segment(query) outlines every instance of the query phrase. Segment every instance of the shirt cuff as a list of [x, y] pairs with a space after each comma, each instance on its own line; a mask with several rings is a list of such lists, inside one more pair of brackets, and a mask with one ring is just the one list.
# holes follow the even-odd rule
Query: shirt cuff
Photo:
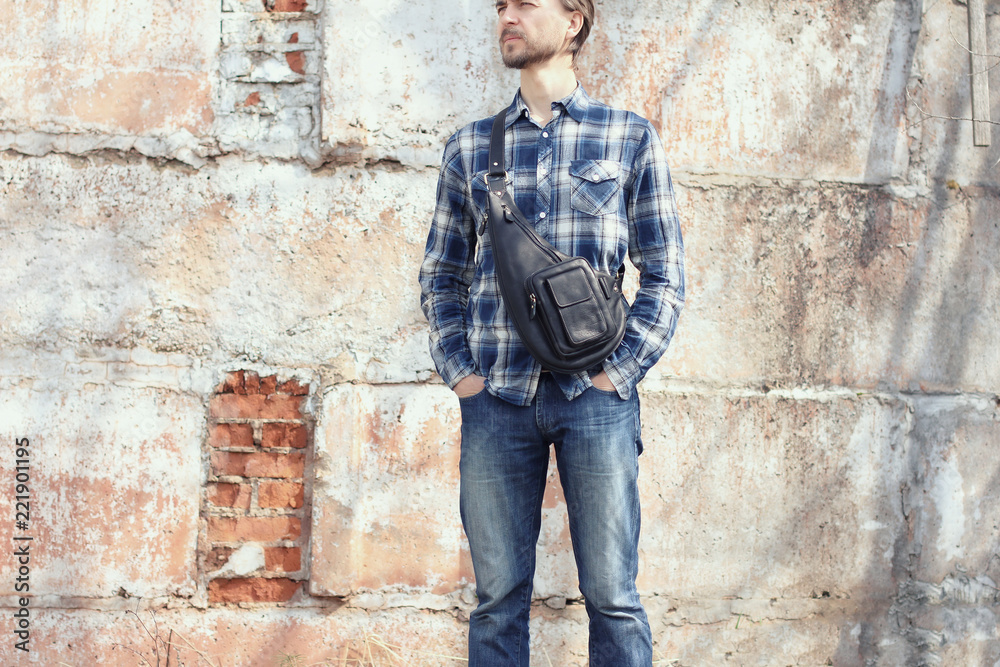
[[441, 377], [449, 387], [453, 389], [458, 382], [475, 372], [475, 365], [470, 361], [465, 363], [458, 362], [454, 363], [446, 363], [440, 372]]
[[640, 366], [627, 346], [623, 344], [603, 363], [603, 369], [607, 374], [622, 400], [627, 400], [643, 375]]

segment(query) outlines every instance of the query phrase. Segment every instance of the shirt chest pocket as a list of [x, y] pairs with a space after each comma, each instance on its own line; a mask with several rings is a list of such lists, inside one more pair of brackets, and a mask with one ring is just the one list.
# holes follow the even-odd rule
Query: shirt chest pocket
[[571, 208], [590, 215], [598, 216], [616, 212], [620, 203], [621, 191], [619, 180], [621, 169], [620, 163], [610, 160], [575, 160], [570, 163], [571, 197]]

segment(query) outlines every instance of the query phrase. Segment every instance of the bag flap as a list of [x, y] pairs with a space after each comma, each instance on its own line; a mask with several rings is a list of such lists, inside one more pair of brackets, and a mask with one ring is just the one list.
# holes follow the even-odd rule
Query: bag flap
[[558, 307], [565, 308], [586, 301], [592, 297], [593, 293], [588, 277], [582, 268], [575, 267], [567, 271], [561, 272], [547, 278], [546, 282], [553, 300]]

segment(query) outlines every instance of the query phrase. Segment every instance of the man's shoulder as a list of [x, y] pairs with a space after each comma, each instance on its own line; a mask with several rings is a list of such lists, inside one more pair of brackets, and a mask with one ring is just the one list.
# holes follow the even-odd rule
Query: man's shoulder
[[[459, 141], [466, 140], [472, 138], [479, 138], [483, 136], [489, 136], [492, 128], [492, 124], [496, 114], [472, 121], [461, 127], [452, 135], [452, 139]], [[505, 109], [499, 113], [506, 113], [508, 109]]]
[[490, 116], [467, 123], [449, 137], [446, 143], [445, 154], [455, 156], [465, 153], [469, 153], [487, 148], [494, 116]]
[[655, 129], [653, 125], [648, 119], [634, 111], [627, 109], [615, 107], [588, 96], [587, 100], [588, 104], [586, 111], [589, 120], [596, 122], [602, 122], [610, 124], [623, 125], [639, 128], [643, 130], [650, 129]]
[[595, 137], [597, 131], [603, 131], [606, 138], [635, 142], [647, 139], [650, 133], [656, 133], [655, 126], [645, 117], [633, 111], [612, 106], [594, 97], [581, 90], [582, 94], [577, 102], [577, 112], [576, 117], [586, 124], [595, 126]]

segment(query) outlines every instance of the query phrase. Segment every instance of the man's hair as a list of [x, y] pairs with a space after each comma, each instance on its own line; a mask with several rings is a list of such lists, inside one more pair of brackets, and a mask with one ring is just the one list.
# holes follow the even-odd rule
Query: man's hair
[[587, 39], [591, 30], [593, 24], [595, 13], [595, 9], [593, 0], [561, 0], [563, 7], [568, 11], [578, 11], [583, 15], [583, 20], [581, 28], [571, 44], [571, 49], [574, 60]]

